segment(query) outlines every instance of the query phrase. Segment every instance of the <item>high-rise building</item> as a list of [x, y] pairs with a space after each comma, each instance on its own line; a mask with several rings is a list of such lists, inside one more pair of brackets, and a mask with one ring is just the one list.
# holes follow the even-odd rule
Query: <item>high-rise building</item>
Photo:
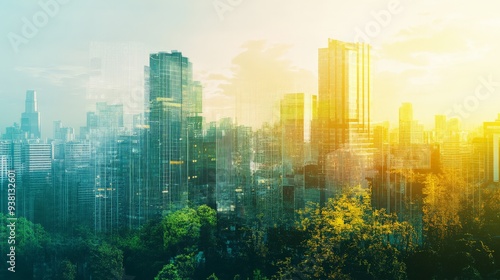
[[372, 85], [371, 72], [371, 47], [363, 43], [349, 43], [331, 39], [328, 43], [328, 47], [319, 49], [318, 71], [319, 75], [318, 87], [319, 115], [320, 121], [324, 127], [323, 132], [323, 152], [327, 153], [354, 144], [357, 137], [361, 134], [366, 135], [370, 134], [370, 121]]
[[[94, 218], [93, 222], [94, 230], [102, 232], [113, 232], [122, 226], [125, 220], [124, 203], [125, 198], [124, 193], [127, 189], [126, 182], [122, 176], [129, 176], [121, 172], [123, 160], [120, 156], [120, 143], [123, 141], [120, 136], [128, 135], [130, 131], [125, 128], [124, 121], [123, 104], [109, 104], [105, 102], [98, 102], [96, 105], [96, 112], [87, 112], [87, 126], [81, 128], [81, 143], [89, 143], [91, 148], [90, 159], [91, 173], [89, 173], [93, 188], [92, 213]], [[82, 204], [88, 204], [87, 193], [84, 192]], [[82, 188], [81, 191], [87, 191], [87, 188]], [[75, 177], [78, 181], [81, 177]], [[80, 172], [75, 176], [80, 176]]]
[[55, 121], [53, 122], [54, 132], [54, 140], [60, 140], [66, 142], [70, 142], [75, 140], [75, 133], [73, 128], [69, 127], [63, 127], [62, 122], [63, 121]]
[[105, 102], [98, 102], [96, 105], [97, 116], [98, 121], [97, 124], [99, 128], [105, 128], [111, 130], [120, 129], [124, 127], [124, 119], [123, 104], [108, 104]]
[[66, 142], [54, 141], [52, 144], [54, 149], [60, 150], [55, 157], [52, 164], [53, 176], [51, 192], [46, 198], [46, 203], [51, 206], [51, 222], [49, 228], [68, 231], [76, 228], [76, 225], [82, 225], [89, 228], [93, 228], [95, 219], [94, 212], [95, 201], [94, 178], [93, 173], [95, 169], [91, 165], [91, 147], [90, 143]]
[[486, 156], [485, 160], [486, 164], [485, 163], [486, 172], [485, 172], [487, 182], [498, 183], [500, 182], [500, 113], [498, 119], [493, 122], [484, 122], [484, 132], [485, 148]]
[[48, 206], [45, 202], [46, 192], [52, 185], [52, 145], [48, 144], [40, 143], [35, 140], [30, 140], [30, 142], [23, 144], [21, 152], [22, 160], [24, 167], [23, 185], [20, 189], [21, 196], [19, 200], [25, 205], [21, 207], [20, 213], [33, 222], [45, 224], [47, 216]]
[[[253, 139], [253, 164], [254, 166], [252, 175], [254, 185], [252, 189], [253, 207], [256, 214], [252, 216], [263, 215], [263, 223], [269, 225], [276, 224], [276, 221], [282, 216], [283, 204], [283, 183], [281, 178], [284, 177], [282, 165], [283, 161], [282, 134], [281, 128], [278, 123], [273, 125], [266, 123], [260, 129], [254, 132]], [[219, 153], [217, 159], [219, 162]]]
[[466, 142], [461, 138], [462, 130], [460, 120], [457, 118], [452, 118], [447, 120], [445, 116], [436, 116], [436, 124], [435, 131], [437, 136], [436, 141], [439, 146], [440, 156], [440, 168], [447, 169], [454, 169], [463, 170], [468, 164], [465, 164], [467, 156], [470, 152], [470, 148]]
[[186, 206], [188, 201], [188, 173], [187, 169], [188, 153], [188, 117], [197, 116], [201, 111], [201, 85], [192, 80], [192, 65], [188, 58], [183, 56], [181, 52], [174, 51], [170, 53], [162, 52], [150, 55], [149, 76], [149, 124], [150, 130], [148, 150], [150, 169], [149, 171], [150, 177], [149, 183], [151, 188], [152, 195], [157, 201], [152, 201], [153, 210], [159, 213], [170, 211]]
[[[373, 151], [370, 139], [371, 135], [370, 117], [371, 113], [372, 80], [371, 61], [371, 46], [364, 43], [352, 43], [329, 39], [327, 48], [319, 48], [318, 67], [319, 80], [318, 85], [318, 120], [314, 126], [314, 141], [318, 146], [318, 161], [320, 176], [320, 187], [330, 184], [324, 179], [331, 176], [327, 175], [329, 166], [342, 165], [342, 162], [327, 162], [328, 159], [333, 160], [344, 158], [336, 156], [329, 156], [330, 153], [340, 153], [344, 155], [353, 155], [356, 159], [357, 167], [366, 170], [371, 168], [373, 159]], [[349, 151], [340, 152], [341, 149]]]
[[447, 124], [447, 120], [445, 115], [435, 115], [435, 142], [441, 143], [444, 140], [446, 132]]
[[313, 157], [311, 150], [311, 127], [313, 119], [317, 119], [317, 97], [314, 95], [309, 95], [302, 93], [292, 93], [290, 94], [286, 94], [281, 101], [280, 112], [280, 117], [283, 135], [283, 157], [285, 165], [289, 165], [294, 170], [301, 170], [306, 162], [307, 161], [311, 161]]
[[291, 93], [285, 94], [281, 101], [280, 108], [281, 135], [282, 163], [282, 169], [283, 179], [281, 180], [283, 203], [283, 217], [286, 223], [293, 223], [296, 211], [304, 206], [304, 200], [306, 193], [308, 201], [315, 201], [319, 202], [319, 198], [314, 200], [314, 194], [321, 194], [317, 185], [308, 180], [306, 190], [304, 177], [306, 173], [309, 180], [310, 176], [310, 167], [317, 159], [317, 155], [312, 148], [312, 128], [313, 120], [317, 120], [317, 96], [303, 93]]
[[21, 117], [21, 130], [26, 133], [28, 138], [34, 139], [38, 139], [41, 137], [40, 118], [40, 114], [38, 111], [37, 96], [36, 91], [32, 90], [28, 90], [26, 93], [25, 107], [25, 111]]
[[26, 138], [25, 135], [26, 133], [21, 130], [21, 128], [18, 123], [14, 123], [12, 126], [8, 127], [6, 127], [6, 131], [5, 134], [2, 135], [2, 139], [5, 140], [15, 141], [16, 140], [23, 140]]
[[[4, 194], [7, 193], [9, 181], [8, 180], [8, 171], [13, 169], [12, 162], [13, 162], [12, 158], [12, 154], [13, 150], [12, 143], [11, 141], [0, 141], [0, 191]], [[0, 213], [7, 213], [8, 207], [7, 208], [8, 202], [8, 196], [3, 194], [0, 199]]]
[[122, 226], [124, 214], [123, 210], [124, 204], [123, 202], [125, 189], [123, 179], [119, 171], [121, 163], [119, 155], [119, 136], [125, 133], [123, 108], [123, 104], [108, 104], [105, 102], [98, 102], [96, 105], [96, 114], [92, 122], [97, 122], [97, 127], [90, 130], [92, 135], [90, 138], [93, 145], [92, 163], [95, 171], [94, 177], [95, 187], [94, 191], [95, 197], [95, 229], [98, 231], [113, 232]]
[[402, 146], [407, 147], [413, 144], [422, 144], [424, 141], [424, 135], [423, 126], [413, 119], [413, 107], [411, 103], [403, 103], [399, 110], [399, 144]]
[[403, 103], [399, 109], [399, 144], [404, 146], [408, 146], [411, 144], [412, 136], [413, 111], [413, 108], [411, 103]]
[[119, 217], [120, 227], [125, 227], [129, 229], [136, 229], [142, 226], [149, 219], [147, 210], [149, 199], [149, 195], [145, 181], [147, 164], [143, 162], [142, 149], [142, 135], [138, 133], [134, 135], [126, 135], [119, 137], [117, 145], [118, 150], [117, 157], [116, 172], [119, 179], [118, 183], [124, 189], [119, 193], [119, 202], [121, 205], [122, 217]]
[[207, 204], [206, 197], [206, 184], [203, 179], [202, 175], [204, 166], [203, 165], [203, 116], [192, 116], [187, 118], [188, 123], [187, 140], [187, 155], [189, 160], [187, 162], [188, 190], [188, 200], [194, 205], [198, 205]]

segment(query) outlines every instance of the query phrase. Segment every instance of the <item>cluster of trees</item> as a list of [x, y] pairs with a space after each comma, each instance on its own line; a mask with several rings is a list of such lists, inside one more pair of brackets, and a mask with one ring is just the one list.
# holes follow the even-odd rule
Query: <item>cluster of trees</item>
[[[0, 279], [53, 279], [57, 280], [82, 279], [122, 279], [124, 274], [134, 275], [138, 279], [153, 279], [156, 275], [160, 279], [190, 279], [197, 278], [203, 271], [197, 267], [204, 262], [206, 252], [213, 251], [215, 239], [216, 219], [216, 211], [206, 206], [201, 206], [195, 209], [186, 208], [169, 215], [160, 220], [152, 220], [140, 230], [132, 232], [122, 232], [117, 235], [108, 236], [104, 235], [97, 235], [84, 228], [77, 228], [69, 234], [49, 234], [40, 225], [32, 223], [24, 218], [19, 218], [16, 222], [16, 244], [16, 268], [14, 273], [7, 270], [8, 264], [2, 261]], [[0, 243], [1, 252], [8, 252], [10, 246], [7, 241], [10, 234], [7, 227], [0, 227], [0, 239], [6, 241]], [[8, 222], [6, 215], [0, 214], [0, 223], [7, 226]]]
[[[77, 229], [70, 235], [49, 234], [40, 226], [21, 218], [17, 220], [16, 237], [16, 273], [8, 272], [4, 261], [0, 279], [121, 279], [125, 275], [135, 276], [135, 279], [213, 279], [250, 279], [254, 280], [275, 279], [500, 279], [500, 190], [470, 186], [456, 174], [444, 172], [440, 174], [430, 174], [416, 178], [425, 184], [417, 223], [372, 207], [371, 198], [366, 190], [354, 188], [329, 201], [323, 206], [310, 204], [298, 213], [300, 217], [295, 225], [280, 226], [265, 228], [258, 223], [251, 227], [244, 227], [217, 215], [216, 211], [207, 206], [181, 209], [157, 220], [150, 221], [139, 230], [122, 232], [113, 236], [96, 235], [83, 228]], [[0, 231], [0, 240], [7, 240], [8, 232], [5, 226]], [[1, 252], [7, 252], [6, 242], [0, 242]], [[6, 216], [0, 215], [1, 224], [7, 224]]]
[[408, 258], [408, 274], [414, 279], [500, 279], [499, 262], [500, 242], [500, 218], [500, 189], [494, 186], [490, 187], [470, 184], [458, 173], [449, 171], [438, 174], [431, 174], [421, 177], [424, 183], [422, 202], [422, 217], [423, 241]]
[[[3, 252], [7, 252], [11, 245], [15, 247], [15, 272], [8, 271], [9, 264], [2, 260], [0, 267], [0, 279], [53, 279], [57, 280], [70, 279], [89, 279], [91, 275], [95, 279], [120, 279], [123, 271], [123, 252], [118, 248], [110, 244], [104, 237], [95, 235], [84, 228], [76, 228], [71, 234], [49, 233], [40, 225], [21, 217], [16, 220], [15, 237], [15, 243], [0, 242], [0, 250], [4, 256]], [[0, 240], [7, 240], [10, 233], [2, 226], [0, 230]], [[2, 225], [8, 224], [7, 216], [0, 213], [0, 221]]]

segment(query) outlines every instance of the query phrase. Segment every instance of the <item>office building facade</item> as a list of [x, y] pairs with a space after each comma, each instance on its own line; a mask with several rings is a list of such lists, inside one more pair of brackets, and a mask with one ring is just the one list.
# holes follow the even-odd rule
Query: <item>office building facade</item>
[[189, 133], [188, 117], [193, 117], [201, 113], [201, 85], [192, 80], [192, 65], [188, 58], [183, 56], [181, 52], [173, 51], [171, 53], [161, 52], [150, 55], [149, 75], [149, 112], [148, 117], [149, 131], [147, 151], [149, 166], [149, 185], [152, 199], [152, 211], [161, 214], [182, 208], [187, 205], [188, 199], [188, 145]]
[[25, 112], [22, 113], [21, 120], [21, 130], [26, 133], [28, 138], [33, 139], [40, 139], [41, 135], [40, 112], [38, 110], [37, 95], [36, 91], [32, 90], [28, 90], [26, 93], [25, 108]]
[[[318, 155], [319, 181], [320, 188], [336, 188], [338, 184], [345, 185], [346, 182], [338, 182], [338, 177], [334, 181], [327, 179], [335, 176], [335, 167], [352, 162], [357, 163], [352, 167], [365, 171], [371, 169], [373, 164], [373, 150], [371, 142], [371, 97], [372, 93], [371, 46], [364, 43], [352, 43], [329, 39], [327, 47], [319, 49], [318, 56], [318, 118], [313, 128], [313, 142], [317, 144]], [[352, 179], [346, 183], [352, 184]], [[358, 182], [362, 184], [367, 182]]]

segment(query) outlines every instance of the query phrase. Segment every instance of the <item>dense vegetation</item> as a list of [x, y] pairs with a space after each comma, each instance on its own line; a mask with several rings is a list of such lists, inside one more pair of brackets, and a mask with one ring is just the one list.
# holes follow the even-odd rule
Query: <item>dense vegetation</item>
[[[372, 207], [370, 195], [364, 190], [354, 188], [329, 201], [322, 207], [311, 203], [298, 213], [299, 219], [294, 226], [276, 226], [271, 228], [234, 226], [207, 206], [178, 210], [158, 220], [151, 220], [139, 230], [122, 232], [114, 236], [97, 235], [83, 228], [76, 229], [71, 235], [48, 233], [40, 226], [20, 217], [16, 222], [16, 273], [7, 272], [8, 264], [2, 261], [0, 279], [122, 279], [123, 275], [133, 276], [137, 279], [380, 279], [500, 279], [500, 190], [484, 188], [481, 192], [482, 200], [472, 206], [468, 185], [457, 176], [444, 173], [439, 175], [432, 174], [420, 178], [425, 184], [421, 207], [420, 231], [416, 228], [420, 225]], [[8, 228], [4, 226], [0, 229], [0, 240], [7, 240]], [[7, 252], [7, 242], [0, 242], [1, 252]], [[6, 216], [0, 215], [1, 224], [8, 225]]]

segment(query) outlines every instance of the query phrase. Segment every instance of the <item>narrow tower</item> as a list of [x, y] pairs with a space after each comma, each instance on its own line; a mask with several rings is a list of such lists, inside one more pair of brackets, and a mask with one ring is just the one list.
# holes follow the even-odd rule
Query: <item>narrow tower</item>
[[32, 90], [28, 90], [26, 93], [25, 108], [25, 112], [22, 113], [21, 120], [21, 130], [27, 133], [27, 139], [36, 139], [41, 138], [40, 119], [40, 113], [38, 112], [38, 108], [36, 91]]

